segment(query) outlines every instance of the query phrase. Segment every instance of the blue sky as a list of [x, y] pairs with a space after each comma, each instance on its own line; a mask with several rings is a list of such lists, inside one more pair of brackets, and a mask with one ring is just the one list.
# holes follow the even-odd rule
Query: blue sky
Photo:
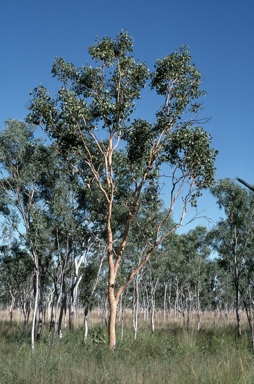
[[[205, 127], [213, 137], [213, 146], [220, 151], [216, 164], [218, 179], [226, 177], [234, 178], [238, 176], [254, 184], [254, 0], [237, 0], [161, 0], [153, 1], [131, 0], [127, 1], [71, 0], [10, 0], [1, 1], [0, 46], [1, 53], [0, 68], [0, 122], [2, 130], [6, 118], [17, 118], [23, 120], [26, 116], [30, 90], [41, 83], [53, 91], [58, 87], [51, 77], [51, 67], [55, 57], [62, 57], [78, 66], [86, 64], [89, 60], [86, 48], [93, 43], [96, 36], [102, 37], [106, 35], [113, 37], [124, 28], [134, 37], [134, 55], [142, 61], [146, 61], [151, 70], [157, 58], [166, 56], [182, 45], [188, 45], [194, 62], [203, 75], [203, 89], [208, 92], [204, 102], [203, 116], [210, 116], [211, 120]], [[206, 192], [198, 207], [202, 214], [217, 220], [222, 214], [218, 212], [215, 200]], [[152, 110], [157, 101], [148, 98], [146, 107], [142, 110], [143, 118], [152, 118]], [[147, 100], [142, 100], [144, 106]]]

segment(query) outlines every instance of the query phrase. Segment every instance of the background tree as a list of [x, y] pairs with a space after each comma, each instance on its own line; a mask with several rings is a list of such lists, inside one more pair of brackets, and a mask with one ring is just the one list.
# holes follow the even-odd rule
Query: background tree
[[4, 294], [5, 299], [9, 304], [10, 319], [12, 322], [14, 308], [15, 304], [21, 307], [24, 319], [24, 332], [26, 332], [29, 318], [32, 298], [33, 282], [33, 263], [31, 258], [24, 246], [16, 240], [13, 240], [10, 244], [1, 246], [0, 251], [0, 272], [2, 289], [4, 286], [5, 296]]
[[[2, 200], [1, 201], [2, 208], [1, 212], [4, 218], [17, 236], [21, 236], [34, 262], [34, 307], [31, 338], [31, 343], [32, 349], [34, 349], [35, 331], [36, 315], [39, 297], [40, 265], [42, 256], [40, 252], [44, 230], [46, 230], [42, 218], [44, 209], [44, 205], [41, 200], [38, 185], [38, 181], [44, 170], [42, 165], [47, 151], [45, 147], [41, 142], [34, 139], [32, 127], [15, 120], [8, 120], [5, 129], [0, 136], [0, 154], [1, 174], [0, 187]], [[47, 155], [47, 163], [49, 159]]]
[[56, 295], [61, 305], [59, 317], [55, 323], [55, 330], [58, 323], [58, 331], [60, 335], [63, 314], [67, 304], [67, 294], [71, 303], [71, 294], [73, 286], [77, 286], [78, 276], [74, 278], [75, 272], [77, 272], [77, 260], [81, 260], [87, 234], [87, 218], [84, 213], [85, 203], [82, 207], [82, 213], [78, 208], [78, 195], [79, 191], [77, 182], [66, 169], [69, 165], [62, 162], [53, 148], [42, 141], [34, 138], [32, 127], [17, 121], [8, 121], [5, 129], [0, 136], [0, 159], [2, 175], [0, 182], [1, 200], [1, 213], [4, 220], [4, 227], [12, 232], [12, 236], [21, 238], [34, 263], [34, 307], [31, 340], [32, 349], [34, 346], [36, 317], [38, 305], [37, 337], [39, 341], [42, 329], [43, 315], [45, 311], [45, 299], [46, 285], [54, 285], [53, 305]]
[[212, 190], [213, 195], [216, 197], [219, 207], [224, 209], [226, 215], [226, 219], [219, 222], [216, 227], [211, 233], [213, 240], [213, 244], [221, 259], [220, 263], [231, 275], [235, 290], [235, 300], [236, 316], [238, 332], [238, 336], [241, 336], [241, 321], [240, 312], [246, 292], [246, 277], [248, 274], [248, 264], [251, 263], [252, 257], [251, 249], [253, 249], [253, 198], [253, 194], [246, 191], [230, 179], [222, 179]]

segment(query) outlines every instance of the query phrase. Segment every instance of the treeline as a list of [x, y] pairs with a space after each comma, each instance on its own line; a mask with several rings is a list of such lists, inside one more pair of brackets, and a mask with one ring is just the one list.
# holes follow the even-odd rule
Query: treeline
[[[116, 347], [116, 321], [118, 313], [132, 307], [135, 338], [138, 330], [138, 316], [141, 310], [151, 317], [151, 326], [154, 331], [156, 308], [163, 308], [165, 313], [173, 311], [188, 320], [191, 312], [197, 312], [197, 327], [200, 327], [201, 312], [206, 309], [235, 308], [239, 335], [241, 334], [240, 309], [245, 308], [251, 330], [253, 330], [252, 301], [252, 196], [230, 180], [223, 180], [216, 185], [214, 162], [218, 152], [211, 147], [211, 137], [201, 126], [207, 119], [198, 118], [205, 92], [200, 89], [202, 76], [192, 61], [188, 47], [183, 47], [162, 59], [156, 61], [153, 71], [133, 57], [133, 40], [125, 30], [114, 39], [105, 37], [88, 48], [93, 63], [79, 68], [61, 58], [56, 58], [51, 71], [62, 85], [54, 97], [42, 84], [31, 93], [26, 122], [8, 120], [0, 136], [0, 207], [2, 227], [1, 236], [1, 301], [3, 306], [10, 305], [10, 316], [15, 305], [23, 310], [25, 331], [30, 317], [32, 321], [31, 347], [40, 339], [46, 315], [50, 322], [52, 342], [62, 335], [63, 320], [68, 312], [70, 329], [74, 328], [75, 308], [84, 307], [85, 327], [84, 340], [87, 336], [87, 315], [93, 306], [106, 306], [110, 350]], [[201, 227], [180, 236], [176, 230], [183, 225], [188, 207], [197, 205], [198, 198], [204, 189], [210, 189], [227, 216], [211, 232]], [[152, 122], [136, 117], [135, 104], [149, 89], [161, 102]], [[216, 251], [218, 259], [210, 258], [211, 251]]]
[[[41, 139], [34, 138], [32, 127], [22, 122], [9, 120], [0, 136], [2, 175], [0, 183], [1, 190], [2, 242], [0, 250], [0, 269], [1, 277], [0, 296], [2, 309], [8, 307], [11, 321], [14, 308], [19, 308], [23, 315], [25, 333], [29, 320], [33, 320], [32, 342], [40, 340], [43, 324], [50, 324], [52, 344], [57, 336], [61, 337], [64, 317], [68, 316], [69, 329], [74, 329], [76, 310], [84, 310], [84, 321], [87, 327], [88, 312], [97, 306], [105, 309], [105, 320], [108, 321], [107, 260], [107, 242], [100, 204], [96, 191], [86, 194], [77, 174], [58, 155], [55, 147]], [[155, 329], [156, 309], [162, 309], [165, 317], [180, 317], [187, 328], [194, 312], [198, 330], [201, 325], [202, 312], [236, 311], [238, 334], [241, 335], [241, 311], [245, 309], [251, 329], [253, 322], [253, 275], [254, 269], [252, 253], [253, 243], [253, 194], [248, 192], [233, 181], [226, 179], [221, 181], [211, 191], [217, 199], [219, 207], [224, 209], [226, 218], [209, 231], [204, 227], [198, 226], [184, 234], [171, 233], [154, 253], [152, 257], [132, 280], [126, 291], [122, 295], [118, 305], [118, 312], [123, 314], [127, 308], [132, 310], [132, 320], [135, 338], [138, 330], [138, 319], [141, 313], [144, 319], [151, 321], [151, 330]], [[154, 232], [153, 214], [163, 215], [163, 204], [157, 201], [157, 213], [141, 209], [130, 233], [123, 266], [119, 274], [119, 287], [126, 280], [133, 269], [143, 258], [147, 248], [147, 235]], [[115, 219], [121, 233], [121, 205]], [[176, 226], [172, 219], [168, 222], [165, 232]], [[84, 329], [84, 341], [87, 337], [87, 328]]]

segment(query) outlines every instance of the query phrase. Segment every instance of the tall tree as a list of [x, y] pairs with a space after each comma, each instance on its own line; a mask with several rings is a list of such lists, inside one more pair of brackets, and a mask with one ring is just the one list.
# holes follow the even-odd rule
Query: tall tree
[[231, 273], [233, 283], [235, 290], [235, 298], [236, 316], [238, 332], [238, 336], [241, 336], [241, 318], [240, 314], [241, 304], [245, 294], [246, 276], [249, 261], [251, 257], [249, 250], [253, 240], [252, 231], [253, 233], [253, 199], [252, 192], [248, 192], [230, 179], [222, 179], [212, 190], [213, 195], [217, 198], [218, 205], [226, 213], [226, 219], [219, 221], [217, 225], [210, 235], [213, 240], [213, 244], [221, 259], [221, 265], [228, 269]]
[[24, 332], [26, 332], [30, 312], [33, 275], [33, 263], [29, 254], [23, 245], [16, 240], [12, 240], [10, 244], [0, 246], [0, 272], [2, 289], [4, 286], [5, 293], [4, 297], [10, 296], [10, 304], [9, 306], [10, 320], [12, 320], [14, 307], [16, 303], [22, 308], [24, 319]]
[[[192, 62], [188, 48], [184, 47], [164, 58], [156, 60], [154, 72], [150, 72], [145, 63], [138, 62], [132, 55], [133, 40], [126, 31], [121, 31], [114, 40], [107, 36], [90, 46], [89, 52], [95, 63], [94, 67], [88, 65], [78, 68], [61, 58], [57, 58], [52, 67], [52, 73], [63, 85], [54, 99], [44, 86], [35, 87], [30, 104], [28, 121], [41, 126], [57, 142], [59, 150], [65, 158], [72, 162], [73, 168], [81, 178], [85, 171], [84, 181], [87, 189], [96, 197], [108, 245], [108, 282], [107, 286], [110, 311], [109, 326], [109, 346], [112, 350], [116, 344], [116, 335], [115, 331], [117, 307], [120, 296], [166, 236], [182, 224], [188, 203], [196, 204], [196, 199], [204, 188], [209, 188], [214, 182], [214, 161], [217, 153], [210, 146], [211, 136], [199, 126], [197, 115], [201, 107], [201, 98], [204, 92], [200, 90], [201, 74]], [[154, 223], [155, 230], [145, 254], [133, 268], [122, 284], [117, 283], [118, 270], [125, 259], [125, 251], [130, 229], [141, 206], [145, 205], [149, 208], [160, 195], [159, 178], [164, 172], [171, 182], [166, 199], [168, 208], [163, 218], [155, 218]], [[141, 93], [148, 81], [151, 89], [163, 98], [162, 106], [155, 114], [155, 122], [151, 123], [141, 118], [134, 118], [135, 101], [141, 98]], [[181, 214], [174, 229], [165, 232], [164, 227], [173, 213], [175, 204], [181, 192], [184, 194]]]
[[[40, 338], [42, 323], [45, 287], [48, 271], [52, 264], [56, 240], [54, 240], [56, 229], [55, 223], [52, 219], [52, 207], [60, 195], [56, 193], [56, 189], [55, 180], [60, 176], [59, 160], [57, 164], [56, 152], [49, 147], [41, 140], [36, 140], [33, 135], [33, 128], [20, 121], [13, 120], [9, 120], [0, 136], [0, 157], [1, 177], [0, 181], [1, 201], [1, 213], [4, 219], [12, 230], [14, 235], [19, 236], [23, 241], [34, 263], [34, 306], [31, 339], [31, 345], [33, 350], [35, 340], [37, 308], [39, 308], [39, 313], [37, 335], [37, 339]], [[61, 222], [62, 215], [58, 221]]]
[[31, 126], [27, 126], [25, 123], [14, 120], [9, 120], [0, 136], [0, 156], [1, 178], [0, 182], [1, 198], [1, 214], [13, 229], [13, 232], [19, 235], [24, 241], [29, 251], [34, 263], [34, 307], [31, 338], [31, 345], [34, 350], [36, 315], [39, 297], [40, 263], [41, 263], [40, 246], [42, 242], [44, 228], [41, 219], [43, 215], [43, 206], [38, 188], [38, 180], [44, 171], [42, 166], [45, 155], [46, 149], [42, 143], [35, 140], [33, 134], [33, 130]]

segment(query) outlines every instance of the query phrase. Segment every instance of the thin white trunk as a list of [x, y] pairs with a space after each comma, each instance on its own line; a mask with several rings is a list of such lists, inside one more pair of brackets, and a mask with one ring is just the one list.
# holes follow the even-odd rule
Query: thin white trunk
[[35, 272], [35, 290], [34, 307], [33, 316], [31, 334], [31, 348], [33, 352], [35, 348], [35, 329], [37, 310], [38, 305], [39, 287], [39, 272], [38, 267]]
[[134, 340], [136, 340], [137, 336], [138, 325], [138, 321], [139, 303], [139, 285], [138, 276], [137, 274], [135, 278], [133, 281], [133, 324], [134, 336]]
[[[155, 322], [156, 304], [156, 291], [159, 279], [157, 278], [155, 283], [153, 287], [151, 287], [151, 330], [153, 334], [155, 330]], [[149, 283], [152, 284], [152, 281]]]
[[83, 342], [85, 343], [87, 342], [88, 332], [88, 308], [86, 307], [84, 311], [84, 331]]
[[166, 320], [167, 308], [167, 293], [168, 285], [165, 281], [164, 286], [164, 292], [163, 307], [163, 317], [164, 321]]

